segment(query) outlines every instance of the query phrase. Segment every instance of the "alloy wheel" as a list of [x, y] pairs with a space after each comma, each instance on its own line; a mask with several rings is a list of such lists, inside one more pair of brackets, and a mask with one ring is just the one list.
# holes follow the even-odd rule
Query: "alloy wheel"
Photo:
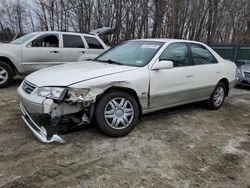
[[214, 95], [213, 102], [214, 100], [214, 105], [218, 107], [219, 106], [223, 103], [225, 95], [225, 91], [224, 91], [223, 87], [218, 87], [215, 92]]
[[122, 97], [118, 97], [120, 98], [115, 98], [110, 100], [107, 104], [104, 111], [104, 116], [107, 123], [111, 128], [118, 130], [126, 128], [130, 124], [133, 119], [134, 115], [134, 110], [132, 105], [129, 100], [126, 99]]
[[2, 84], [6, 82], [8, 78], [8, 73], [6, 69], [2, 67], [0, 67], [0, 84]]

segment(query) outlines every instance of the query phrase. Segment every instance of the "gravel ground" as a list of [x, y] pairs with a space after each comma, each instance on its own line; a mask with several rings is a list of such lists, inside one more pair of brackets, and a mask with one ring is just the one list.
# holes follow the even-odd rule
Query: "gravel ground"
[[64, 134], [65, 144], [42, 144], [37, 141], [22, 120], [16, 90], [21, 81], [17, 78], [11, 87], [0, 90], [0, 187], [29, 187], [33, 188], [42, 187], [65, 188], [63, 187], [89, 188], [103, 187], [107, 188], [120, 187], [234, 187], [250, 188], [250, 89], [233, 89], [222, 108], [216, 112], [205, 109], [202, 104], [192, 104], [147, 115], [140, 121], [134, 131], [126, 137], [120, 138], [110, 138], [103, 135], [94, 127]]

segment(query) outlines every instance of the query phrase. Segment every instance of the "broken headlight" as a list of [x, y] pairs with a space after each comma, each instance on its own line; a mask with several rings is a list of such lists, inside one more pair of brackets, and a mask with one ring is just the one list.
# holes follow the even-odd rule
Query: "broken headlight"
[[37, 92], [38, 96], [44, 97], [52, 99], [56, 99], [56, 100], [60, 99], [61, 95], [64, 93], [65, 89], [66, 88], [52, 87], [43, 87], [39, 88]]
[[67, 99], [73, 101], [83, 100], [84, 97], [88, 94], [90, 90], [88, 89], [81, 89], [69, 88], [68, 91], [67, 95]]

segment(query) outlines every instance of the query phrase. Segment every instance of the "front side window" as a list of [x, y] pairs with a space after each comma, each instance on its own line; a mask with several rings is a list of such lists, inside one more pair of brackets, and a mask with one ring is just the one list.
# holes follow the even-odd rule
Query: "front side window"
[[163, 42], [145, 41], [129, 41], [115, 47], [106, 52], [97, 58], [96, 57], [95, 61], [102, 62], [113, 63], [131, 66], [141, 67], [144, 66], [150, 62], [151, 60], [162, 46], [164, 44]]
[[63, 44], [64, 48], [84, 48], [84, 44], [81, 37], [76, 35], [68, 35], [64, 34], [63, 37]]
[[190, 44], [190, 46], [192, 54], [192, 59], [193, 59], [192, 63], [193, 65], [197, 65], [208, 64], [217, 63], [217, 61], [210, 51], [203, 46], [204, 45], [196, 44]]
[[161, 55], [159, 59], [161, 60], [165, 60], [172, 61], [174, 66], [174, 67], [178, 67], [185, 66], [189, 65], [189, 58], [187, 45], [184, 43], [172, 43], [174, 44], [170, 44]]
[[58, 48], [59, 46], [59, 42], [58, 35], [56, 34], [46, 34], [41, 36], [40, 36], [31, 42], [28, 46], [29, 47], [43, 47]]
[[93, 37], [86, 37], [85, 35], [85, 38], [87, 42], [90, 49], [104, 49], [100, 42], [95, 38]]

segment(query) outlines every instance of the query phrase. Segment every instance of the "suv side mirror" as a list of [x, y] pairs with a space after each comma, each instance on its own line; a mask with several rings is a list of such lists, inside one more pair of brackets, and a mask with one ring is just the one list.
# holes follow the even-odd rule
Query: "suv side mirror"
[[156, 70], [167, 69], [172, 69], [173, 67], [173, 62], [172, 61], [164, 60], [159, 60], [158, 62], [153, 65], [152, 70]]

